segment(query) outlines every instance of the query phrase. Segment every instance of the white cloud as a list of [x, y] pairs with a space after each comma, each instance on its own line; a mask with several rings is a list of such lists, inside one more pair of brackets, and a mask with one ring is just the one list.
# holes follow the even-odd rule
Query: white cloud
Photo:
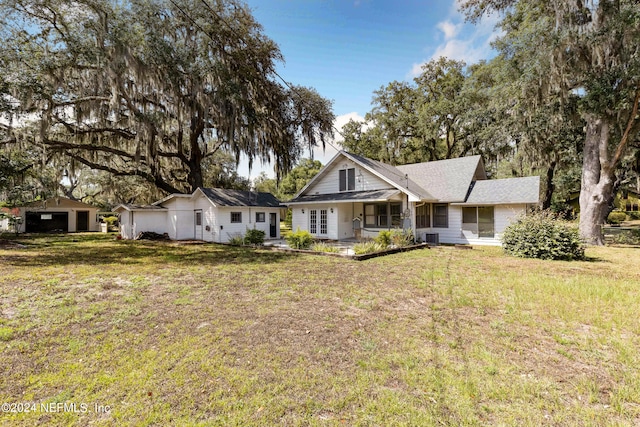
[[[333, 158], [342, 148], [341, 143], [343, 139], [339, 132], [335, 132], [335, 136], [331, 144], [326, 144], [325, 150], [323, 151], [322, 147], [317, 147], [313, 149], [313, 156], [315, 160], [321, 161], [323, 165]], [[359, 121], [364, 121], [364, 117], [356, 112], [352, 112], [335, 117], [334, 128], [342, 132], [342, 127], [347, 124], [350, 120]]]
[[491, 44], [501, 33], [495, 27], [499, 20], [499, 16], [495, 14], [483, 17], [476, 25], [464, 22], [464, 16], [457, 10], [462, 0], [452, 0], [450, 16], [436, 25], [437, 29], [441, 31], [444, 36], [444, 41], [434, 48], [430, 57], [421, 63], [414, 63], [407, 77], [414, 78], [422, 73], [422, 65], [431, 60], [437, 59], [443, 56], [455, 60], [464, 61], [468, 64], [475, 63], [483, 59], [489, 59], [493, 56]]
[[445, 21], [437, 23], [437, 28], [442, 31], [446, 41], [454, 37], [459, 33], [460, 29], [460, 24], [454, 24], [449, 20]]

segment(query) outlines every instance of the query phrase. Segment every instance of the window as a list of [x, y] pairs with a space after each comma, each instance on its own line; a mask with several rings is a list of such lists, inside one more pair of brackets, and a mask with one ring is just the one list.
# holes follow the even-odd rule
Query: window
[[200, 211], [196, 211], [195, 214], [195, 225], [197, 226], [201, 226], [202, 224], [202, 212]]
[[327, 211], [328, 210], [324, 209], [320, 211], [320, 234], [322, 235], [326, 235], [327, 233]]
[[479, 233], [478, 232], [477, 217], [477, 207], [462, 207], [462, 230], [469, 231], [475, 234]]
[[402, 224], [401, 220], [402, 208], [402, 203], [378, 203], [374, 204], [364, 204], [365, 218], [365, 227], [381, 228], [400, 227]]
[[41, 214], [40, 217], [41, 220], [51, 220], [53, 219], [53, 215], [51, 214]]
[[463, 207], [463, 217], [462, 226], [463, 230], [466, 230], [478, 235], [478, 237], [484, 237], [493, 238], [495, 234], [494, 227], [494, 209], [492, 205], [487, 207]]
[[264, 222], [266, 221], [266, 217], [264, 212], [256, 212], [255, 222], [257, 223], [260, 222]]
[[310, 230], [309, 230], [311, 234], [316, 234], [317, 232], [317, 210], [310, 210]]
[[355, 190], [355, 168], [350, 168], [348, 169], [343, 169], [339, 170], [339, 192], [347, 191], [351, 191]]
[[448, 204], [434, 204], [434, 214], [433, 227], [440, 228], [448, 228]]
[[424, 204], [416, 207], [416, 228], [430, 228], [431, 224], [430, 217], [430, 204]]
[[478, 207], [478, 233], [479, 237], [494, 238], [494, 206], [489, 206], [487, 207]]
[[231, 223], [242, 223], [242, 213], [240, 212], [231, 212]]

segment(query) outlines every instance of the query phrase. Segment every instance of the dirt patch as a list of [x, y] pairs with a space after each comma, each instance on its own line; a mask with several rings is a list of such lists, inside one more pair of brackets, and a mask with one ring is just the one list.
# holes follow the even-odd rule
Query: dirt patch
[[18, 242], [13, 241], [4, 239], [0, 239], [0, 249], [21, 249], [26, 248], [26, 246]]

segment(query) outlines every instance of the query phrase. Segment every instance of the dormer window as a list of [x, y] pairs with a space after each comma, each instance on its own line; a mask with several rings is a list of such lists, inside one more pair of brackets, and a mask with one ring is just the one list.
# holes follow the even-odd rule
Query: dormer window
[[346, 169], [339, 169], [339, 192], [347, 191], [351, 191], [355, 190], [355, 168], [350, 168]]

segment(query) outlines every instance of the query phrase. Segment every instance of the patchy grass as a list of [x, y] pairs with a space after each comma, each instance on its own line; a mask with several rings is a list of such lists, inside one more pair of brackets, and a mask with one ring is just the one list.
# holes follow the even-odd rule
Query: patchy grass
[[344, 259], [228, 246], [114, 240], [99, 234], [82, 235], [19, 237], [25, 248], [0, 248], [0, 403], [36, 403], [36, 410], [28, 413], [0, 413], [1, 425], [394, 425], [637, 425], [640, 421], [640, 316], [640, 272], [636, 267], [637, 249], [588, 248], [589, 262], [565, 262], [517, 259], [504, 256], [499, 248], [479, 248], [465, 251], [447, 248], [402, 253], [358, 263]]

